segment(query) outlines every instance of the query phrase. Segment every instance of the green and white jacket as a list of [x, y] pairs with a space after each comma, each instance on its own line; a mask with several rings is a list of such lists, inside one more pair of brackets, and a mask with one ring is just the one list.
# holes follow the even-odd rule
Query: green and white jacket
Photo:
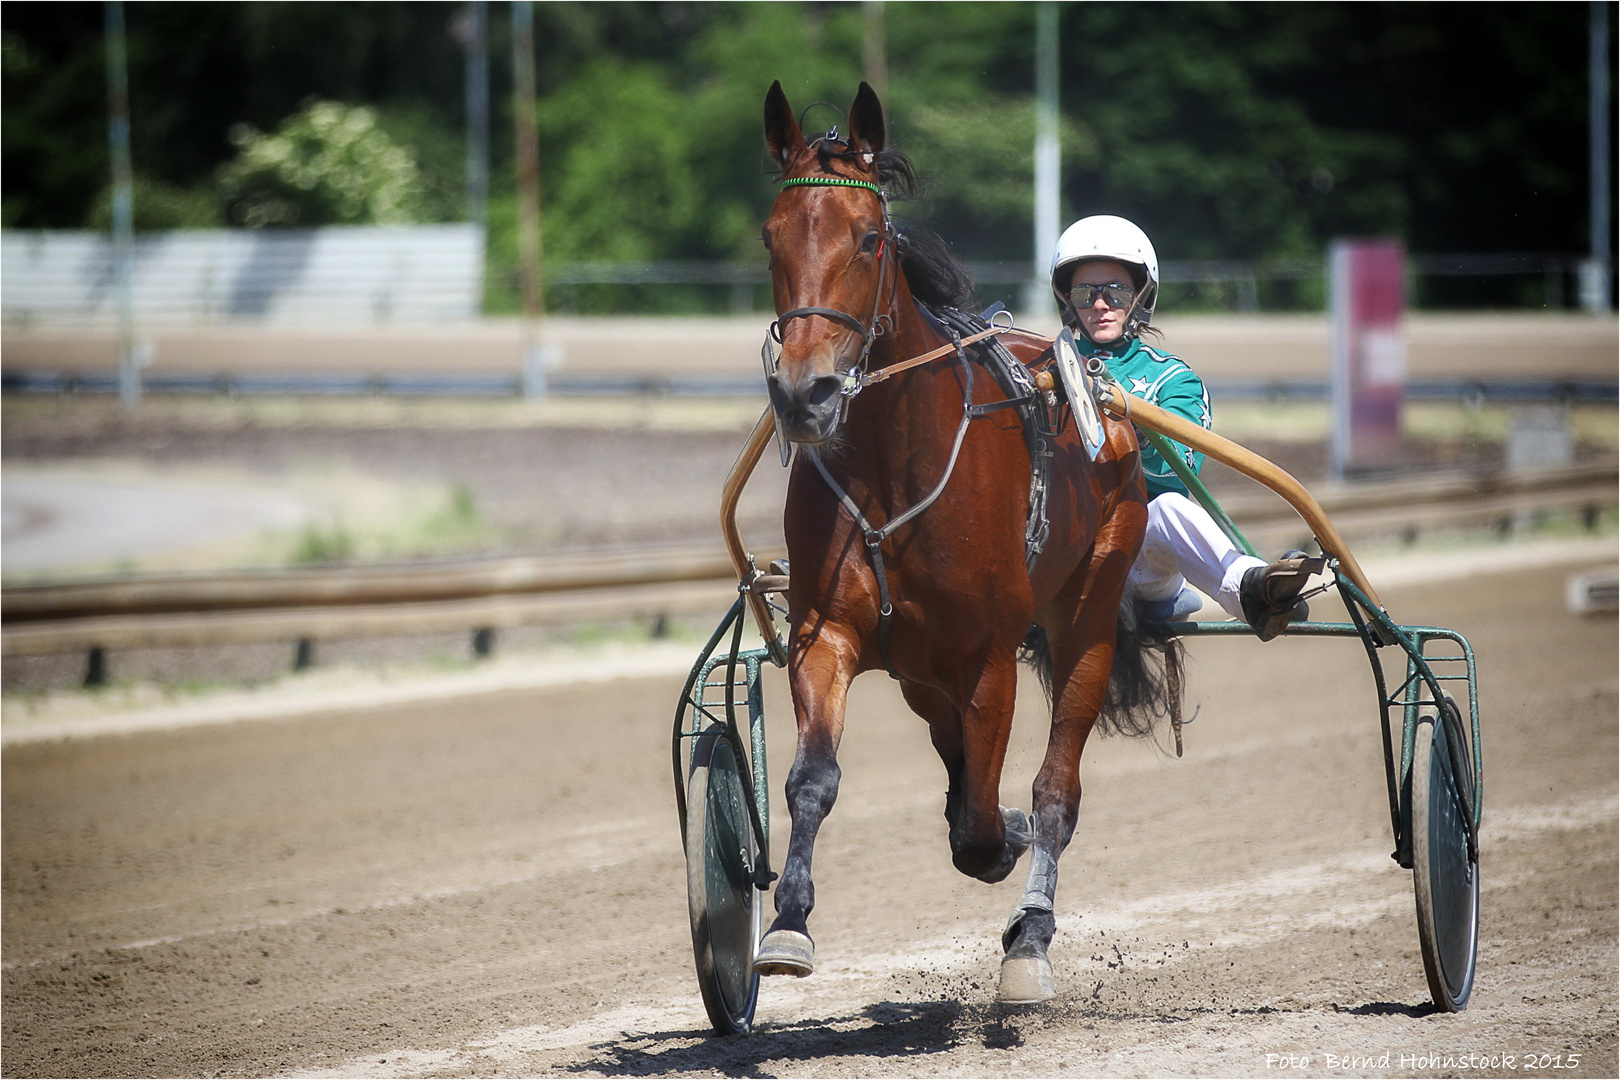
[[[1138, 338], [1101, 347], [1077, 334], [1077, 343], [1102, 359], [1112, 377], [1127, 391], [1206, 428], [1211, 428], [1211, 413], [1208, 393], [1200, 377], [1178, 358], [1145, 344]], [[1138, 432], [1143, 468], [1149, 499], [1170, 491], [1188, 494], [1186, 487], [1155, 448]], [[1195, 474], [1201, 473], [1204, 455], [1171, 440], [1172, 444]]]

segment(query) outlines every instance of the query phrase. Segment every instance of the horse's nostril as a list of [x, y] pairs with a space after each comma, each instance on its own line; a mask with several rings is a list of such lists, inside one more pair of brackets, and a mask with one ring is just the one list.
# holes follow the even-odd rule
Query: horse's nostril
[[768, 395], [774, 408], [780, 412], [789, 408], [791, 403], [791, 397], [787, 390], [782, 386], [778, 375], [773, 374], [766, 378]]
[[824, 375], [815, 377], [803, 382], [797, 382], [778, 373], [767, 377], [767, 389], [773, 408], [781, 415], [786, 416], [802, 412], [816, 414], [823, 413], [835, 403], [843, 382], [837, 375]]
[[812, 384], [808, 400], [812, 407], [820, 408], [837, 396], [841, 386], [841, 380], [835, 376], [822, 376], [815, 379]]

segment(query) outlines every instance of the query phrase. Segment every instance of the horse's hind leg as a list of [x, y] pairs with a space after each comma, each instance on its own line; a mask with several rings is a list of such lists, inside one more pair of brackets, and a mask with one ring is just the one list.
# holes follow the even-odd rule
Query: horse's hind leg
[[813, 847], [820, 826], [835, 804], [841, 773], [836, 758], [843, 727], [847, 691], [855, 669], [857, 652], [839, 639], [830, 625], [823, 627], [816, 643], [790, 656], [790, 672], [798, 731], [797, 753], [786, 782], [786, 795], [792, 826], [782, 873], [774, 891], [777, 914], [756, 955], [755, 970], [763, 975], [789, 974], [804, 977], [814, 970], [814, 945], [808, 933], [807, 918], [814, 906], [814, 888], [811, 871]]

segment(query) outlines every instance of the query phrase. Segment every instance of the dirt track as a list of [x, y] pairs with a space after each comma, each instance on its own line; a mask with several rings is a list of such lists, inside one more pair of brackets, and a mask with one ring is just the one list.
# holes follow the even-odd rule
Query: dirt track
[[[997, 936], [1023, 877], [989, 888], [954, 874], [943, 834], [941, 774], [923, 729], [878, 675], [857, 682], [843, 755], [843, 792], [818, 845], [817, 976], [766, 982], [755, 1035], [711, 1040], [690, 972], [682, 864], [669, 787], [667, 732], [677, 681], [649, 679], [282, 721], [10, 747], [4, 751], [4, 1074], [12, 1076], [714, 1074], [735, 1075], [1614, 1075], [1616, 1071], [1616, 621], [1565, 615], [1560, 568], [1389, 592], [1384, 598], [1401, 618], [1455, 626], [1471, 636], [1481, 662], [1487, 789], [1480, 975], [1471, 1008], [1459, 1017], [1431, 1013], [1415, 934], [1410, 875], [1394, 866], [1366, 662], [1354, 642], [1199, 642], [1191, 693], [1203, 706], [1182, 762], [1142, 743], [1096, 742], [1087, 753], [1081, 831], [1064, 860], [1054, 955], [1061, 997], [1041, 1008], [1009, 1010], [993, 1004]], [[1040, 742], [1039, 691], [1026, 683], [1003, 798], [1024, 805]], [[792, 746], [781, 676], [772, 677], [772, 769], [776, 800]]]

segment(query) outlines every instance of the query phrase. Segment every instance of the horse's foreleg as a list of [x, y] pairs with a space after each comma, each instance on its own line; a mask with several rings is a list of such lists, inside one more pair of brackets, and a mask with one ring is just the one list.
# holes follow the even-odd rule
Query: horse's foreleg
[[[943, 691], [927, 684], [903, 682], [902, 692], [910, 708], [929, 723], [931, 740], [946, 769], [948, 786], [944, 814], [954, 834], [962, 815], [963, 787], [966, 761], [962, 712]], [[1003, 852], [1004, 870], [999, 863], [996, 868], [1001, 874], [994, 880], [1000, 880], [1028, 847], [1033, 837], [1033, 823], [1023, 811], [1015, 808], [999, 807], [1005, 836]]]
[[1033, 785], [1034, 839], [1026, 887], [1003, 935], [1004, 956], [999, 991], [1000, 1000], [1015, 1003], [1044, 1001], [1056, 992], [1047, 951], [1055, 931], [1054, 905], [1059, 861], [1076, 828], [1081, 792], [1079, 769], [1084, 744], [1095, 723], [1110, 673], [1114, 647], [1114, 625], [1112, 619], [1086, 619], [1101, 625], [1075, 627], [1078, 647], [1054, 647], [1054, 685], [1061, 688], [1054, 704], [1054, 719], [1045, 759]]
[[954, 865], [964, 874], [992, 883], [1005, 879], [1032, 840], [1029, 820], [1023, 811], [999, 806], [999, 783], [1010, 731], [1017, 674], [1016, 661], [1010, 650], [1004, 658], [986, 661], [961, 716], [961, 773], [952, 777], [952, 796], [948, 796], [947, 808]]
[[823, 628], [816, 644], [791, 659], [790, 671], [798, 730], [797, 752], [786, 782], [786, 797], [792, 824], [786, 859], [774, 892], [777, 914], [756, 955], [755, 970], [764, 975], [789, 974], [802, 977], [813, 973], [815, 948], [808, 933], [807, 918], [814, 906], [814, 888], [811, 870], [815, 837], [836, 799], [841, 774], [836, 758], [843, 727], [847, 690], [855, 670], [857, 652]]
[[931, 741], [945, 768], [947, 777], [947, 789], [944, 816], [953, 827], [960, 814], [961, 794], [960, 788], [964, 758], [961, 710], [946, 693], [933, 685], [911, 681], [901, 681], [902, 694], [909, 707], [928, 723]]

